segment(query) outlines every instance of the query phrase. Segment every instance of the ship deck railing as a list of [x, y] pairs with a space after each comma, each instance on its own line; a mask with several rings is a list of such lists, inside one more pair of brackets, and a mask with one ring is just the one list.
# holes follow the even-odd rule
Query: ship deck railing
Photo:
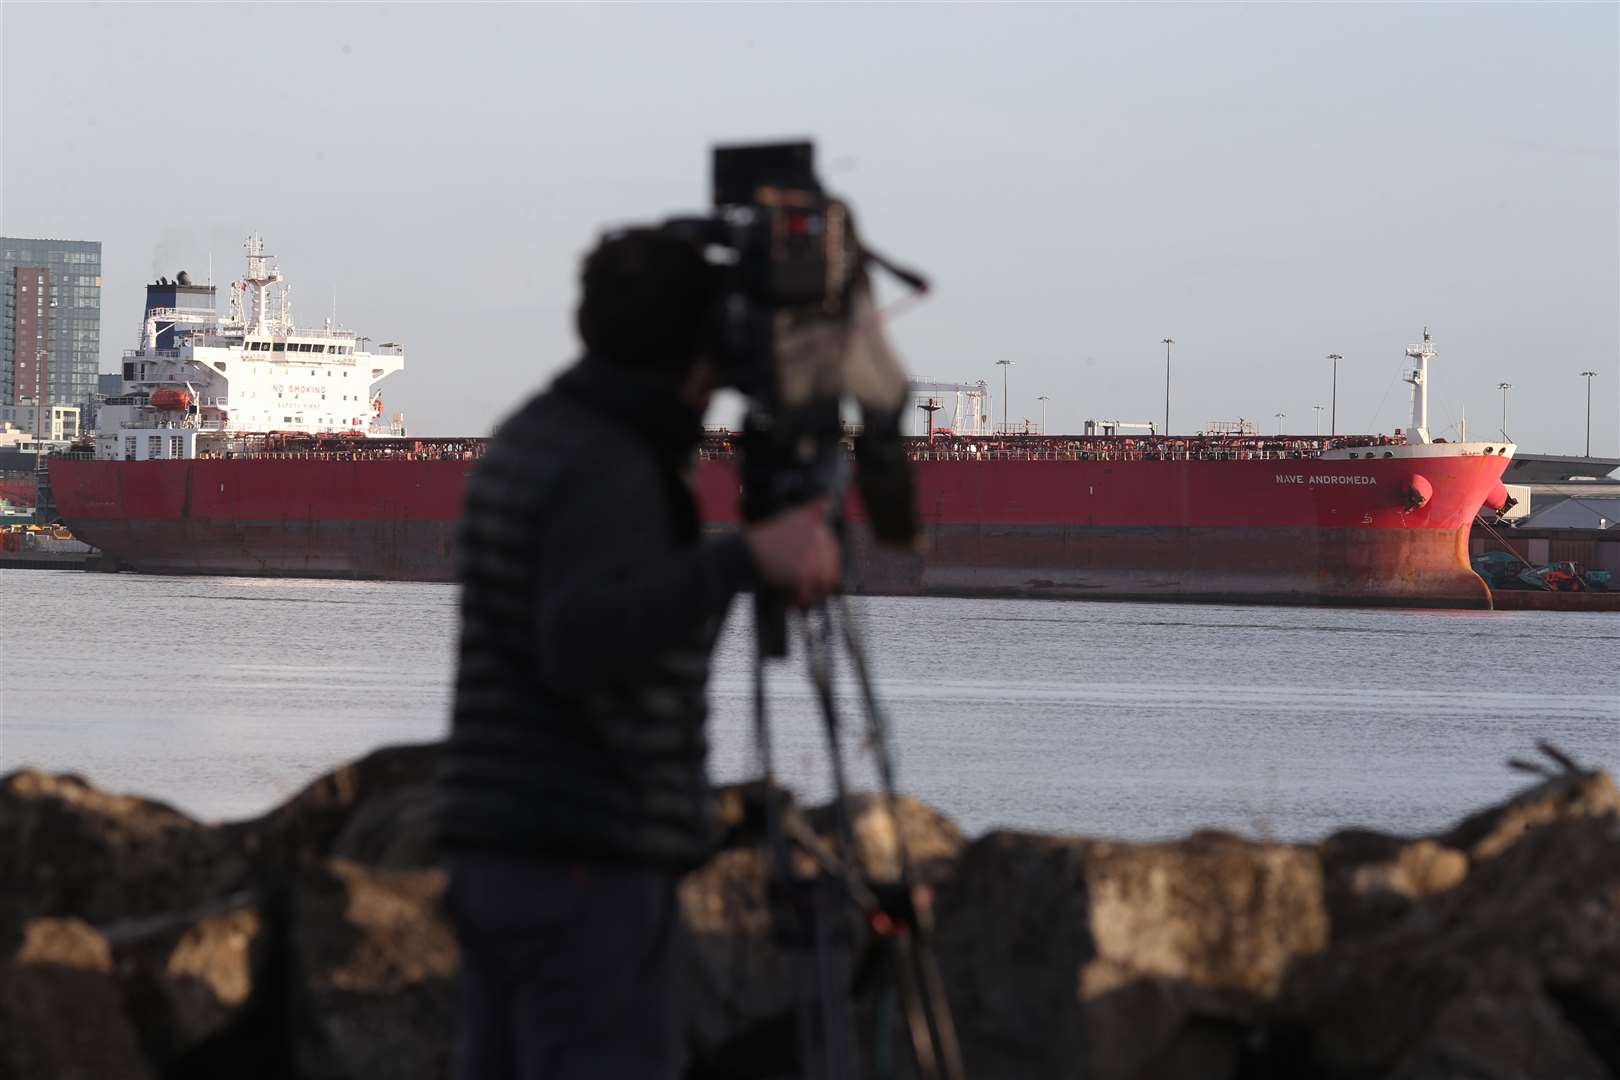
[[[487, 447], [487, 440], [460, 438], [365, 438], [325, 435], [311, 436], [296, 432], [283, 436], [258, 434], [242, 438], [221, 440], [218, 432], [209, 432], [209, 442], [200, 441], [194, 458], [184, 460], [235, 460], [406, 461], [474, 461], [482, 457]], [[61, 456], [87, 460], [99, 459], [93, 450], [62, 451]], [[174, 458], [154, 458], [145, 460], [164, 461], [183, 460]], [[100, 459], [122, 461], [122, 456]]]
[[[1130, 462], [1147, 461], [1219, 461], [1242, 460], [1275, 461], [1314, 459], [1333, 449], [1375, 449], [1405, 445], [1401, 436], [1255, 436], [1217, 435], [1176, 437], [1090, 436], [905, 437], [905, 455], [913, 462], [1076, 461]], [[700, 446], [699, 457], [705, 460], [727, 460], [735, 456], [741, 439], [721, 433], [710, 433]]]
[[370, 450], [337, 451], [298, 450], [280, 451], [202, 451], [197, 454], [198, 460], [280, 460], [361, 461], [470, 461], [478, 459], [483, 455], [471, 452]]
[[1258, 460], [1266, 461], [1302, 460], [1320, 457], [1323, 451], [1316, 449], [1196, 450], [1033, 450], [1027, 451], [1014, 449], [981, 451], [914, 451], [907, 454], [910, 460], [919, 462], [938, 461], [1101, 461], [1105, 462]]
[[334, 328], [330, 329], [322, 328], [295, 328], [290, 331], [278, 334], [265, 336], [280, 338], [317, 338], [331, 340], [360, 340], [359, 336], [352, 330]]

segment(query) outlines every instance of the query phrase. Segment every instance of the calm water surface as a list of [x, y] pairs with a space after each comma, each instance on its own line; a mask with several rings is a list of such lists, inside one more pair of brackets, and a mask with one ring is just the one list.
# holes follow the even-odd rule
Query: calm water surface
[[[1566, 613], [1445, 613], [945, 599], [870, 599], [858, 602], [898, 739], [902, 787], [946, 811], [971, 832], [995, 825], [1147, 838], [1209, 825], [1297, 840], [1353, 824], [1398, 830], [1434, 829], [1521, 784], [1501, 763], [1546, 737], [1585, 761], [1620, 771], [1620, 617]], [[440, 738], [446, 731], [456, 618], [456, 589], [445, 585], [0, 572], [0, 772], [24, 766], [79, 773], [101, 786], [157, 797], [208, 820], [258, 814], [328, 768], [381, 744]], [[719, 779], [751, 774], [748, 606], [738, 604], [715, 661], [712, 770]], [[826, 792], [825, 763], [813, 700], [801, 671], [787, 667], [770, 679], [780, 771], [809, 798]], [[871, 774], [853, 735], [854, 774], [867, 784]], [[849, 685], [841, 695], [856, 725]]]

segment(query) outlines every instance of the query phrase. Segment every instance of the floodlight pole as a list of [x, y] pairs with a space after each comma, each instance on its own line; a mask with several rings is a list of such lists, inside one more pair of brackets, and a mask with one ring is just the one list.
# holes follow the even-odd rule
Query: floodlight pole
[[1591, 381], [1598, 373], [1594, 371], [1582, 371], [1581, 376], [1585, 378], [1587, 383], [1586, 392], [1586, 423], [1585, 456], [1590, 458], [1591, 401]]
[[1004, 359], [996, 361], [997, 366], [1002, 366], [1004, 378], [1003, 407], [1004, 413], [1002, 434], [1006, 435], [1010, 433], [1008, 418], [1008, 408], [1007, 369], [1016, 362]]
[[1332, 390], [1330, 416], [1330, 435], [1336, 434], [1336, 384], [1337, 362], [1342, 359], [1342, 355], [1334, 353], [1327, 357], [1332, 363]]
[[1174, 339], [1167, 337], [1161, 341], [1166, 347], [1165, 376], [1165, 406], [1164, 435], [1168, 437], [1170, 430], [1170, 383], [1171, 361], [1171, 346], [1175, 343]]

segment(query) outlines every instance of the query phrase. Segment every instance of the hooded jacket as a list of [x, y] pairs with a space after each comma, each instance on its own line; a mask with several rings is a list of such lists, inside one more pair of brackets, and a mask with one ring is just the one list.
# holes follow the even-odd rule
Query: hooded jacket
[[674, 382], [587, 357], [503, 423], [469, 480], [456, 561], [462, 587], [460, 641], [451, 736], [440, 786], [438, 833], [445, 847], [586, 860], [628, 861], [684, 869], [704, 859], [715, 841], [706, 769], [706, 689], [710, 652], [732, 597], [752, 583], [753, 563], [741, 535], [705, 540], [685, 476], [701, 431], [701, 417], [682, 403]]

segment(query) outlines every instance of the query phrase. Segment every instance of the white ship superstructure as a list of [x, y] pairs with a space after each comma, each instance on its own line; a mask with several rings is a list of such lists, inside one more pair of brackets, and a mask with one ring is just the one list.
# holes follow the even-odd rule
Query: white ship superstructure
[[96, 456], [129, 460], [197, 456], [199, 441], [227, 446], [232, 436], [262, 433], [404, 435], [402, 414], [385, 420], [380, 383], [404, 367], [404, 346], [391, 341], [372, 348], [368, 339], [327, 322], [321, 329], [300, 328], [293, 319], [289, 288], [258, 236], [247, 238], [247, 273], [230, 284], [230, 312], [223, 320], [217, 315], [214, 285], [194, 285], [185, 273], [148, 285], [139, 346], [123, 355], [123, 391], [100, 408]]

